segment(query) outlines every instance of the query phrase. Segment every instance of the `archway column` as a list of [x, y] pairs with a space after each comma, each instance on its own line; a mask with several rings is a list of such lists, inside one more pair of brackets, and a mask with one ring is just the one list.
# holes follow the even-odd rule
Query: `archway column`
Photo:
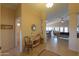
[[77, 25], [76, 14], [70, 14], [69, 17], [70, 15], [69, 24], [69, 48], [73, 50], [76, 50], [77, 48]]
[[78, 8], [76, 4], [69, 4], [69, 11], [68, 9], [69, 13], [69, 49], [70, 49], [74, 51], [79, 51], [78, 48], [79, 46], [78, 45], [77, 32], [77, 8]]

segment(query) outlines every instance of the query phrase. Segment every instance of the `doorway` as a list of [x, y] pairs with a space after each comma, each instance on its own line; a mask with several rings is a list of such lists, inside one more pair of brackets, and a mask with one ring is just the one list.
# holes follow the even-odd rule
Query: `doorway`
[[19, 16], [17, 19], [16, 17], [16, 21], [15, 24], [16, 22], [15, 27], [16, 27], [15, 30], [15, 40], [16, 44], [15, 44], [17, 52], [22, 52], [22, 38], [21, 25], [21, 18]]

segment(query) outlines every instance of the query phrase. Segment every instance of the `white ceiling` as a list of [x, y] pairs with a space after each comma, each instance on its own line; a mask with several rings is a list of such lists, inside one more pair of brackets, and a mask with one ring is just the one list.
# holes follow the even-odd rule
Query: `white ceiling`
[[[48, 12], [46, 22], [48, 24], [55, 23], [61, 20], [62, 17], [64, 17], [64, 19], [68, 19], [68, 4], [66, 3], [55, 3], [53, 7], [52, 7], [50, 12]], [[4, 3], [1, 5], [6, 5], [4, 6], [9, 7], [13, 9], [17, 9], [16, 8], [18, 4], [16, 3]], [[40, 4], [39, 3], [39, 5], [40, 5]], [[42, 6], [42, 5], [41, 4], [41, 6]]]
[[[51, 8], [52, 10], [52, 11], [47, 14], [47, 17], [46, 21], [47, 25], [58, 22], [60, 21], [63, 16], [64, 21], [65, 20], [68, 20], [69, 19], [68, 14], [68, 4], [65, 3], [61, 4], [63, 3], [59, 4], [53, 4], [56, 5]], [[53, 9], [54, 9], [55, 10], [53, 10]]]

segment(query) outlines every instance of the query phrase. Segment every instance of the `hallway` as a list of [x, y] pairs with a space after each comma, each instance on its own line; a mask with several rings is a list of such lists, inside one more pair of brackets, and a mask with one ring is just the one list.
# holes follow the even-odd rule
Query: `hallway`
[[[16, 55], [19, 56], [42, 56], [40, 55], [45, 56], [43, 55], [50, 56], [56, 56], [54, 55], [59, 56], [57, 55], [66, 56], [75, 56], [79, 55], [79, 26], [79, 4], [53, 4], [56, 5], [51, 8], [50, 9], [45, 6], [49, 4], [26, 4], [22, 3], [18, 4], [19, 3], [15, 4], [11, 4], [5, 3], [7, 4], [0, 4], [0, 11], [1, 13], [0, 18], [1, 16], [0, 25], [0, 32], [1, 36], [0, 40], [1, 44], [0, 43], [1, 54], [2, 56], [6, 55], [13, 56], [11, 55], [16, 56]], [[53, 34], [54, 32], [54, 35], [59, 35], [56, 37], [51, 37], [50, 39], [50, 35], [48, 39], [46, 37], [46, 27], [49, 27], [48, 31], [50, 31], [50, 33], [47, 34], [50, 34], [51, 32], [51, 30]], [[29, 49], [29, 48], [33, 49], [29, 52], [29, 55], [26, 50], [26, 49], [30, 50]], [[63, 37], [68, 38], [68, 40], [62, 39], [64, 38]], [[62, 37], [63, 38], [58, 38], [60, 37], [59, 36]], [[78, 51], [78, 52], [74, 52], [77, 51]], [[46, 41], [47, 39], [47, 43]], [[25, 52], [24, 50], [25, 48]], [[74, 9], [75, 8], [77, 9]]]

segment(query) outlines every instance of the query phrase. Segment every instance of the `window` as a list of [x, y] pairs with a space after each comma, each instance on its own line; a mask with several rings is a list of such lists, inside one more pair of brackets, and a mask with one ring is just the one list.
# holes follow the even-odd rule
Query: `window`
[[55, 27], [55, 32], [57, 29], [57, 27]]
[[79, 34], [79, 27], [77, 27], [77, 31]]
[[57, 31], [59, 31], [59, 27], [57, 27]]
[[52, 27], [46, 27], [46, 31], [51, 31], [52, 29]]
[[64, 27], [64, 32], [68, 32], [68, 27]]
[[55, 27], [55, 31], [59, 31], [59, 27]]
[[63, 27], [60, 27], [60, 32], [64, 32], [64, 31]]
[[54, 27], [52, 27], [52, 30], [54, 30]]

